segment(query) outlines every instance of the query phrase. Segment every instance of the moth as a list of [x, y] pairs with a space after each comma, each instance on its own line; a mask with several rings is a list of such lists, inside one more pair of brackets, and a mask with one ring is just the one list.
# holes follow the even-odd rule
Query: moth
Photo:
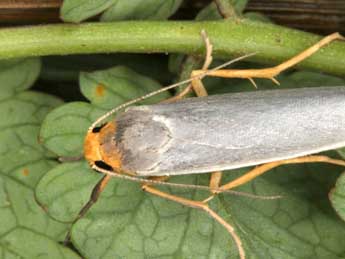
[[[204, 37], [207, 51], [206, 60], [202, 69], [193, 72], [190, 79], [191, 85], [176, 98], [167, 103], [132, 107], [127, 108], [132, 104], [180, 84], [172, 85], [120, 106], [101, 117], [91, 125], [85, 138], [84, 151], [86, 159], [92, 167], [104, 175], [92, 192], [90, 200], [81, 210], [75, 221], [82, 217], [97, 200], [100, 194], [112, 177], [120, 177], [142, 182], [142, 189], [147, 192], [206, 212], [215, 220], [225, 227], [236, 243], [240, 258], [245, 258], [245, 252], [241, 241], [233, 227], [208, 206], [208, 202], [219, 193], [228, 191], [251, 180], [273, 168], [282, 164], [295, 163], [322, 162], [345, 166], [345, 161], [312, 154], [345, 146], [345, 86], [329, 87], [303, 88], [284, 90], [271, 90], [208, 96], [200, 80], [205, 76], [237, 77], [249, 79], [255, 86], [254, 78], [267, 78], [278, 84], [275, 76], [284, 70], [300, 62], [325, 45], [336, 39], [343, 39], [338, 33], [326, 37], [308, 49], [274, 68], [241, 70], [213, 69], [207, 70], [211, 60], [212, 47], [208, 38]], [[205, 188], [212, 192], [210, 197], [202, 201], [191, 200], [164, 192], [153, 186], [159, 184], [173, 184], [164, 182], [169, 176], [212, 172], [209, 186], [192, 186], [196, 188]], [[221, 171], [249, 166], [257, 166], [246, 174], [226, 184], [221, 184]], [[192, 88], [199, 97], [180, 100]], [[107, 118], [115, 112], [119, 112], [114, 120], [102, 123]], [[69, 232], [66, 241], [70, 238]]]

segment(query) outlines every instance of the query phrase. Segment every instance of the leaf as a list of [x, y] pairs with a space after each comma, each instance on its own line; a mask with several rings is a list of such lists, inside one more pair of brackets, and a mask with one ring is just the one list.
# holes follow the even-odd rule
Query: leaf
[[[270, 201], [251, 200], [240, 197], [236, 199], [229, 196], [224, 196], [224, 207], [232, 211], [232, 216], [245, 234], [245, 239], [249, 249], [255, 258], [341, 258], [344, 253], [344, 244], [345, 226], [336, 216], [331, 208], [327, 199], [327, 193], [334, 180], [338, 175], [339, 167], [327, 165], [311, 164], [313, 165], [298, 165], [281, 167], [241, 188], [242, 191], [251, 192], [261, 195], [283, 195], [282, 199]], [[233, 174], [230, 179], [236, 178]]]
[[[113, 179], [102, 194], [101, 198], [84, 219], [78, 222], [73, 228], [72, 237], [73, 243], [82, 254], [88, 258], [113, 257], [140, 258], [144, 255], [150, 258], [157, 256], [169, 255], [181, 251], [181, 241], [189, 228], [195, 231], [202, 231], [203, 239], [208, 243], [206, 236], [210, 235], [215, 224], [202, 214], [174, 203], [170, 203], [158, 198], [147, 195], [141, 191], [139, 184], [121, 180]], [[75, 218], [82, 204], [85, 204], [95, 183], [100, 177], [90, 170], [84, 162], [74, 162], [55, 168], [44, 177], [37, 188], [37, 195], [42, 203], [46, 205], [50, 214], [57, 218], [66, 220]], [[189, 219], [194, 213], [199, 217], [199, 221], [207, 223], [209, 227], [203, 226], [201, 230], [199, 225], [188, 225]], [[226, 233], [223, 236], [223, 245], [230, 240]], [[216, 252], [222, 254], [229, 249], [223, 247]], [[193, 180], [194, 177], [182, 177], [182, 180]], [[189, 233], [191, 240], [194, 235], [200, 237], [197, 233]], [[215, 226], [221, 231], [221, 226]], [[185, 191], [189, 197], [189, 191]], [[191, 249], [188, 245], [185, 249]], [[69, 183], [67, 187], [64, 183]], [[205, 245], [201, 242], [200, 246]]]
[[214, 1], [204, 8], [199, 12], [196, 18], [196, 20], [213, 20], [223, 19], [225, 18], [222, 16], [222, 12], [225, 17], [232, 19], [233, 18], [240, 18], [236, 16], [241, 16], [247, 4], [248, 0], [217, 0], [219, 1]]
[[0, 61], [0, 77], [1, 87], [0, 96], [0, 100], [7, 98], [18, 92], [28, 89], [33, 83], [36, 79], [40, 71], [41, 64], [39, 59], [25, 59], [21, 60], [15, 59], [5, 61]]
[[54, 215], [54, 217], [64, 222], [73, 221], [80, 209], [88, 200], [90, 196], [89, 193], [96, 181], [99, 180], [101, 175], [92, 170], [86, 162], [73, 162], [69, 163], [63, 163], [55, 167], [48, 172], [46, 174], [39, 183], [36, 189], [36, 194], [40, 203], [43, 204], [49, 214]]
[[117, 0], [64, 0], [60, 12], [60, 16], [64, 21], [69, 22], [80, 22], [101, 13], [117, 2]]
[[71, 102], [57, 108], [47, 115], [41, 126], [40, 137], [41, 141], [45, 146], [45, 147], [53, 152], [57, 155], [63, 157], [77, 157], [83, 155], [83, 141], [88, 128], [97, 117], [101, 115], [101, 111], [87, 103], [81, 102]]
[[[160, 88], [160, 84], [150, 78], [143, 76], [128, 68], [123, 66], [117, 66], [112, 68], [89, 73], [81, 73], [79, 79], [81, 91], [86, 98], [94, 105], [100, 108], [109, 110], [129, 100], [136, 98]], [[166, 92], [152, 97], [151, 99], [140, 103], [157, 102], [170, 96]]]
[[[160, 85], [155, 81], [139, 74], [128, 68], [122, 66], [118, 66], [108, 69], [88, 73], [84, 72], [80, 73], [80, 87], [83, 94], [86, 98], [90, 100], [92, 105], [82, 102], [77, 102], [69, 103], [59, 107], [50, 113], [48, 115], [43, 122], [40, 135], [40, 139], [44, 145], [58, 156], [77, 157], [83, 154], [83, 146], [84, 138], [88, 128], [93, 121], [108, 110], [117, 106], [128, 100], [139, 97], [146, 93], [159, 89]], [[149, 99], [149, 101], [158, 101], [166, 98], [170, 95], [165, 92]]]
[[271, 19], [267, 16], [262, 13], [258, 12], [246, 12], [243, 16], [248, 19], [254, 20], [259, 22], [268, 23], [273, 23]]
[[239, 14], [243, 13], [244, 10], [248, 2], [248, 0], [227, 0], [233, 3], [232, 4], [234, 7], [237, 13], [241, 13]]
[[213, 2], [211, 3], [200, 11], [196, 17], [195, 20], [197, 21], [201, 21], [216, 20], [223, 19], [223, 18], [219, 12], [215, 3]]
[[51, 155], [38, 143], [38, 134], [41, 121], [49, 110], [61, 103], [58, 99], [49, 95], [25, 90], [35, 81], [39, 73], [40, 63], [38, 59], [27, 59], [22, 61], [18, 60], [0, 61], [0, 76], [5, 84], [0, 89], [0, 108], [2, 116], [0, 123], [0, 209], [0, 219], [2, 223], [0, 229], [0, 245], [3, 257], [8, 258], [21, 256], [21, 258], [37, 258], [43, 254], [56, 255], [60, 257], [77, 258], [74, 252], [61, 246], [58, 242], [66, 230], [66, 225], [51, 219], [36, 202], [33, 191], [42, 175], [57, 163], [49, 159]]
[[45, 236], [21, 227], [19, 227], [2, 237], [0, 241], [2, 245], [0, 250], [3, 257], [4, 258], [64, 258], [68, 259], [73, 258], [79, 258], [72, 250], [68, 248], [61, 245], [57, 245], [56, 241], [50, 239]]
[[[72, 242], [85, 258], [110, 258], [114, 257], [141, 258], [150, 258], [164, 256], [175, 258], [237, 258], [236, 250], [228, 233], [218, 224], [202, 212], [182, 206], [142, 192], [139, 184], [117, 179], [113, 179], [102, 194], [100, 199], [86, 216], [74, 225], [72, 231]], [[236, 226], [236, 230], [242, 238], [248, 258], [283, 258], [336, 258], [345, 252], [345, 231], [344, 224], [309, 201], [313, 190], [325, 200], [327, 191], [315, 176], [310, 178], [311, 170], [303, 166], [274, 170], [278, 178], [285, 178], [282, 185], [279, 180], [264, 176], [241, 188], [242, 191], [264, 195], [284, 195], [280, 200], [263, 201], [228, 195], [221, 195], [220, 199], [214, 199], [212, 206], [229, 222]], [[62, 220], [74, 219], [81, 206], [88, 200], [92, 188], [100, 176], [88, 169], [86, 163], [74, 162], [55, 168], [44, 177], [37, 189], [38, 195], [47, 206], [49, 213]], [[173, 190], [174, 194], [201, 200], [205, 195], [188, 190]], [[199, 184], [196, 176], [175, 177], [178, 182]], [[233, 178], [245, 170], [228, 172]], [[335, 167], [323, 167], [328, 171]], [[205, 182], [208, 177], [202, 176]], [[325, 171], [318, 174], [324, 175]]]
[[110, 7], [106, 12], [104, 12], [101, 18], [102, 21], [108, 21], [131, 20], [164, 20], [174, 14], [183, 1], [181, 0], [133, 0], [129, 1], [123, 0], [118, 0], [115, 4]]
[[335, 187], [334, 187], [330, 193], [330, 198], [332, 205], [336, 211], [339, 216], [345, 221], [345, 174], [343, 173], [337, 180]]
[[337, 150], [339, 155], [343, 158], [345, 158], [345, 148], [341, 148]]
[[111, 0], [107, 1], [103, 0], [64, 0], [61, 10], [61, 16], [64, 21], [75, 22], [79, 22], [102, 13], [101, 20], [104, 21], [131, 20], [164, 20], [173, 14], [181, 4], [183, 0], [133, 0], [129, 1], [123, 0]]

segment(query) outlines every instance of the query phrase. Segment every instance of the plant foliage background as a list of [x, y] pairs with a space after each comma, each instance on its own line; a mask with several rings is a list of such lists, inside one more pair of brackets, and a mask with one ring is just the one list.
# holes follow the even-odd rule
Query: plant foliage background
[[[93, 171], [81, 157], [84, 136], [92, 121], [106, 111], [126, 101], [159, 88], [163, 84], [188, 77], [192, 68], [200, 66], [201, 57], [174, 55], [168, 57], [161, 55], [112, 54], [82, 56], [34, 58], [0, 61], [0, 109], [2, 116], [0, 123], [0, 252], [3, 258], [238, 258], [237, 251], [228, 233], [204, 213], [143, 193], [138, 183], [113, 179], [98, 201], [86, 216], [72, 226], [71, 222], [89, 198], [91, 192], [101, 175]], [[345, 210], [344, 206], [345, 178], [340, 167], [316, 164], [281, 167], [243, 186], [239, 190], [260, 195], [283, 195], [283, 199], [271, 200], [258, 200], [240, 196], [220, 195], [212, 201], [212, 207], [235, 227], [243, 242], [248, 258], [342, 258], [345, 254]], [[182, 4], [182, 0], [114, 0], [110, 1], [98, 0], [94, 1], [64, 0], [60, 15], [66, 22], [80, 22], [97, 15], [101, 21], [114, 21], [134, 19], [164, 20], [173, 15]], [[315, 72], [299, 71], [290, 71], [278, 76], [282, 88], [344, 85], [344, 79]], [[235, 91], [255, 91], [249, 82], [241, 80], [205, 79], [205, 84], [211, 94]], [[270, 22], [260, 14], [242, 14], [246, 1], [222, 1], [224, 9], [234, 20], [244, 15], [258, 22]], [[196, 19], [222, 19], [218, 9], [213, 2], [200, 12]], [[164, 187], [166, 191], [189, 198], [202, 199], [208, 193]], [[174, 177], [171, 181], [184, 183], [207, 184], [208, 175]], [[69, 248], [60, 244], [70, 226], [72, 229], [72, 244]], [[249, 169], [227, 171], [224, 181], [234, 179]], [[264, 80], [256, 80], [260, 89], [277, 87]], [[169, 97], [169, 92], [148, 100], [154, 103]], [[329, 154], [335, 157], [344, 155], [342, 149]], [[240, 67], [252, 67], [254, 64], [242, 63]]]

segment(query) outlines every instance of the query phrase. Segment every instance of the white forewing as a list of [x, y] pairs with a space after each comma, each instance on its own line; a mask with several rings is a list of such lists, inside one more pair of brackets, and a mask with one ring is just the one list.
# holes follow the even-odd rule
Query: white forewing
[[345, 146], [345, 87], [321, 87], [319, 88], [304, 88], [284, 90], [276, 90], [248, 92], [187, 99], [175, 103], [133, 107], [129, 108], [117, 118], [118, 131], [115, 138], [123, 155], [122, 167], [126, 170], [145, 176], [199, 173], [237, 168], [306, 155]]

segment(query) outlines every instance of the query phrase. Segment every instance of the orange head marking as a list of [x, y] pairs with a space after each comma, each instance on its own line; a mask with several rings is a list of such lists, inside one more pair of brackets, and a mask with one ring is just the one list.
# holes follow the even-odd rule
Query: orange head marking
[[115, 139], [116, 127], [115, 122], [110, 122], [106, 124], [98, 131], [94, 129], [89, 131], [86, 136], [84, 144], [84, 154], [87, 161], [93, 166], [97, 161], [101, 161], [105, 163], [113, 168], [113, 170], [120, 171], [121, 169], [121, 155], [116, 145]]
[[87, 161], [92, 165], [96, 164], [95, 163], [95, 161], [102, 160], [102, 158], [99, 149], [99, 132], [94, 132], [93, 130], [89, 130], [85, 138], [84, 145], [84, 155]]

